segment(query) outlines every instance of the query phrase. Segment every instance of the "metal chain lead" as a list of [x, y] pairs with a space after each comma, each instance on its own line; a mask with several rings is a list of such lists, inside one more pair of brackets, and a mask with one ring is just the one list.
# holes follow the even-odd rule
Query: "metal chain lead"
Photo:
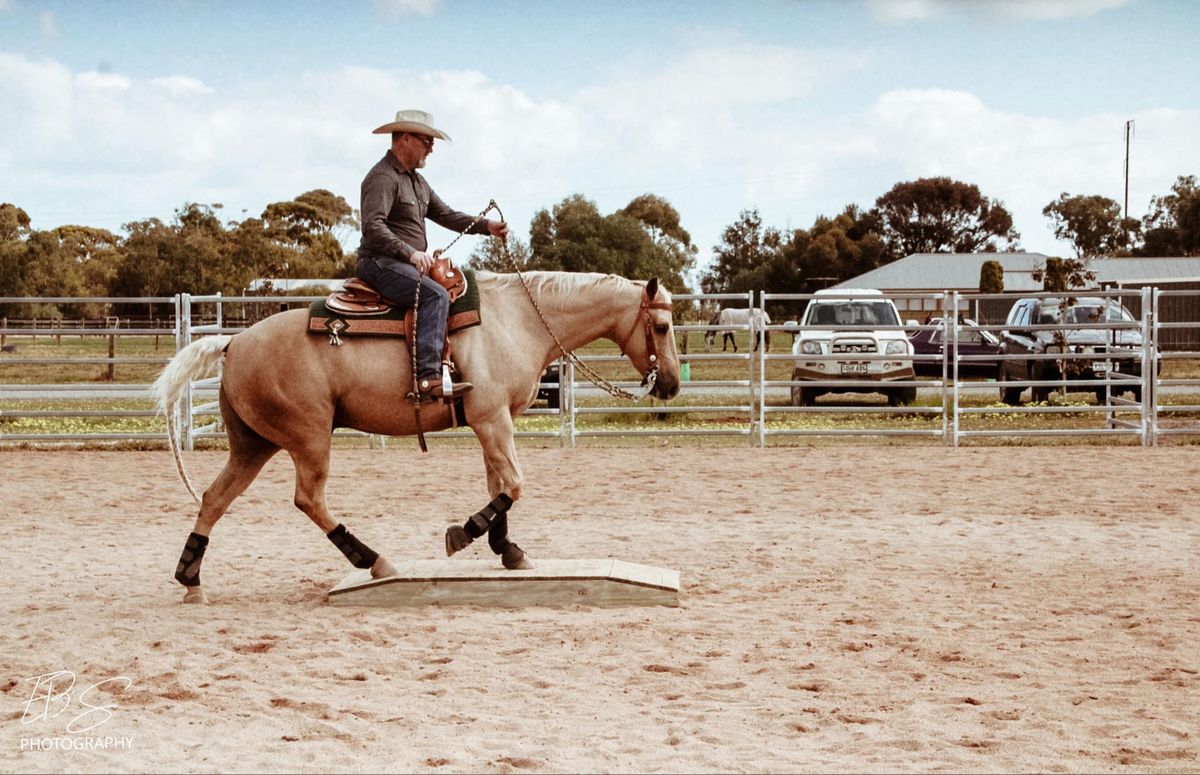
[[[629, 392], [611, 383], [581, 360], [573, 351], [567, 351], [542, 312], [505, 238], [502, 244], [504, 255], [518, 276], [534, 308], [546, 329], [550, 334], [563, 357], [577, 367], [589, 381], [615, 397], [635, 401], [642, 400], [653, 388], [656, 381], [657, 371], [652, 369], [647, 378], [644, 392], [640, 395]], [[494, 208], [502, 221], [505, 220], [501, 209], [493, 198], [482, 212], [439, 253], [444, 253]]]
[[[646, 385], [646, 390], [639, 396], [614, 385], [590, 367], [572, 351], [567, 351], [546, 319], [538, 304], [505, 240], [503, 247], [505, 255], [521, 281], [534, 308], [546, 329], [551, 335], [561, 354], [581, 371], [588, 380], [615, 397], [638, 402], [654, 388], [656, 372], [652, 371]], [[503, 221], [502, 211], [493, 199], [489, 206], [494, 206]]]

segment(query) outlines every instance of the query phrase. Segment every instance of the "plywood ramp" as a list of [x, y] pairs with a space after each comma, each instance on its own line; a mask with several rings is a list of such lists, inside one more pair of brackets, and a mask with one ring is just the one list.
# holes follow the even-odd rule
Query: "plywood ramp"
[[379, 579], [371, 578], [369, 570], [355, 570], [329, 592], [329, 604], [388, 607], [436, 605], [473, 605], [507, 607], [587, 605], [606, 607], [629, 606], [679, 606], [679, 573], [673, 570], [610, 559], [566, 560], [536, 560], [536, 567], [528, 570], [505, 570], [497, 560], [447, 559], [443, 560], [414, 560], [396, 563], [397, 575]]

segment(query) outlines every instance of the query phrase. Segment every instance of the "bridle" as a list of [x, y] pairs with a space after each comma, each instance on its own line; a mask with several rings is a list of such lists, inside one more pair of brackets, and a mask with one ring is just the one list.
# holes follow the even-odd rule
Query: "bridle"
[[[638, 314], [630, 331], [620, 344], [621, 353], [627, 355], [626, 346], [637, 330], [640, 321], [643, 325], [650, 368], [644, 375], [640, 387], [644, 388], [641, 395], [634, 394], [611, 383], [584, 362], [572, 351], [567, 351], [546, 319], [505, 239], [503, 246], [504, 253], [521, 282], [534, 308], [546, 329], [550, 334], [564, 359], [573, 364], [588, 380], [614, 397], [638, 402], [653, 390], [658, 376], [658, 351], [653, 339], [653, 322], [649, 311], [653, 309], [671, 310], [671, 306], [663, 302], [654, 302], [647, 296], [647, 289], [643, 288]], [[471, 224], [448, 245], [447, 249], [492, 210], [496, 210], [501, 220], [505, 220], [501, 209], [493, 198]]]
[[629, 333], [618, 343], [622, 354], [628, 357], [627, 346], [637, 332], [639, 321], [644, 331], [646, 351], [650, 368], [643, 376], [642, 386], [650, 385], [647, 392], [651, 389], [657, 380], [658, 368], [658, 353], [653, 334], [654, 322], [649, 311], [654, 309], [671, 311], [671, 305], [664, 302], [653, 302], [648, 295], [648, 289], [643, 288], [639, 310]]

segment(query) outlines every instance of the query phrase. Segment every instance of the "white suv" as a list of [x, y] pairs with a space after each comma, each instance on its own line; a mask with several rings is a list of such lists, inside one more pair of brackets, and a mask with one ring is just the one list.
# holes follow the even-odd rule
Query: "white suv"
[[[884, 386], [888, 383], [912, 381], [914, 374], [912, 359], [913, 348], [901, 326], [901, 320], [895, 305], [878, 290], [856, 289], [829, 289], [817, 292], [806, 308], [801, 325], [809, 328], [800, 332], [792, 346], [795, 359], [792, 381], [813, 382], [811, 386], [792, 386], [791, 391], [792, 405], [801, 406], [812, 405], [817, 396], [827, 393], [883, 393], [892, 406], [912, 404], [916, 397], [916, 387], [911, 385]], [[821, 384], [833, 380], [872, 381], [880, 385], [853, 385]], [[862, 359], [862, 355], [894, 357]], [[818, 360], [812, 356], [827, 356]]]

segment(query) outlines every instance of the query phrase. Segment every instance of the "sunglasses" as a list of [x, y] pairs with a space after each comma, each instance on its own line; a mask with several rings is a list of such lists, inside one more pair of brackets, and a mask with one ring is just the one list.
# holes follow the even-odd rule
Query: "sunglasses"
[[434, 138], [422, 135], [413, 134], [409, 134], [409, 136], [415, 139], [423, 145], [428, 151], [432, 151], [434, 147]]

